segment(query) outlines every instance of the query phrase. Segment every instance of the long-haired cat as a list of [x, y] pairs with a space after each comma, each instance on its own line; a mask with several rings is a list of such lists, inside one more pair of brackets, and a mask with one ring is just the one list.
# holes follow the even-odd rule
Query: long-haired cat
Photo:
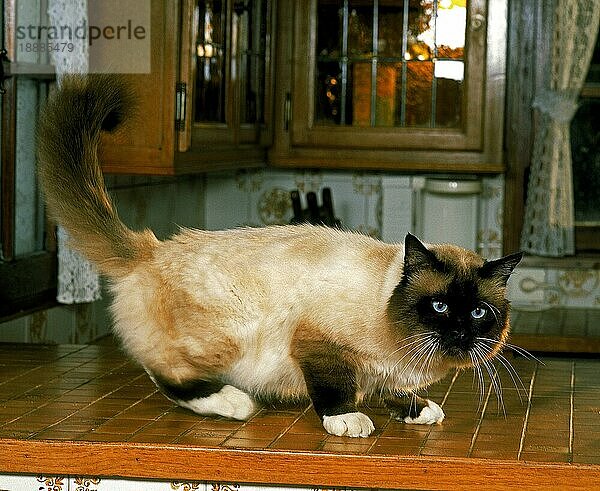
[[371, 420], [357, 408], [363, 396], [380, 394], [394, 416], [407, 422], [429, 424], [442, 421], [444, 413], [435, 402], [415, 397], [412, 392], [442, 378], [449, 370], [489, 362], [502, 348], [509, 332], [509, 305], [505, 297], [506, 282], [522, 255], [518, 253], [488, 262], [473, 252], [451, 245], [426, 245], [408, 233], [404, 244], [387, 244], [357, 233], [310, 225], [234, 229], [223, 231], [185, 230], [161, 243], [150, 230], [132, 231], [121, 222], [105, 188], [97, 154], [100, 132], [115, 130], [130, 111], [132, 98], [127, 86], [111, 76], [69, 76], [49, 98], [38, 129], [39, 174], [50, 214], [69, 232], [74, 246], [90, 259], [109, 280], [113, 296], [114, 329], [127, 352], [141, 364], [162, 392], [171, 400], [198, 413], [246, 419], [255, 412], [259, 401], [311, 399], [325, 429], [331, 434], [366, 437], [375, 429]]

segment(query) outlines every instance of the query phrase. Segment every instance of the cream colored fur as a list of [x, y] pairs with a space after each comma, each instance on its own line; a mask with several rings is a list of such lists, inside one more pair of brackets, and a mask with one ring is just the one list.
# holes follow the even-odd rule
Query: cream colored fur
[[401, 362], [395, 368], [396, 376], [387, 376], [404, 354], [404, 350], [393, 353], [399, 346], [399, 330], [387, 321], [387, 303], [402, 271], [403, 249], [401, 245], [388, 245], [362, 235], [314, 226], [283, 226], [257, 229], [252, 228], [215, 232], [185, 230], [170, 240], [156, 245], [149, 261], [135, 265], [130, 273], [113, 280], [115, 329], [127, 350], [151, 372], [175, 383], [218, 375], [226, 382], [248, 393], [285, 399], [304, 398], [307, 394], [303, 376], [297, 363], [292, 357], [294, 336], [299, 325], [311, 325], [312, 331], [303, 335], [335, 342], [361, 355], [361, 383], [364, 393], [380, 390], [381, 381], [387, 377], [388, 390], [414, 388], [428, 384], [442, 376], [447, 366], [436, 367], [426, 373], [409, 373]]

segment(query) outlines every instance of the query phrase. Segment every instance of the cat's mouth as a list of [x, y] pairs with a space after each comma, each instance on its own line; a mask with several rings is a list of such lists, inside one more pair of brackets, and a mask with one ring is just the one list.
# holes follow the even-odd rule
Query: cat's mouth
[[440, 350], [445, 359], [447, 360], [457, 368], [471, 368], [487, 364], [499, 354], [504, 344], [502, 340], [483, 337], [478, 337], [473, 340], [466, 340], [450, 345], [440, 347]]
[[440, 338], [440, 350], [448, 361], [452, 363], [458, 368], [473, 368], [490, 363], [490, 361], [497, 357], [507, 345], [509, 330], [509, 325], [507, 320], [503, 329], [493, 330], [483, 335], [467, 331], [460, 330], [449, 333]]

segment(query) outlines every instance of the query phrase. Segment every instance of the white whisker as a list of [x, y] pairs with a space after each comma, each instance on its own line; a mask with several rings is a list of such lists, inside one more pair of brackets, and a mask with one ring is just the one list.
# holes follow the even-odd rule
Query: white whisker
[[496, 324], [498, 327], [502, 327], [500, 322], [499, 315], [501, 315], [501, 313], [499, 309], [493, 305], [485, 301], [481, 302], [489, 308], [495, 318]]
[[521, 395], [521, 389], [525, 393], [527, 393], [527, 390], [524, 385], [523, 382], [518, 373], [507, 358], [500, 354], [495, 357], [503, 366], [509, 374], [517, 391], [517, 394], [521, 403], [523, 403], [523, 399]]
[[[418, 355], [420, 351], [424, 349], [430, 342], [431, 335], [432, 333], [428, 332], [426, 333], [420, 333], [420, 339], [407, 344], [401, 348], [405, 348], [410, 347], [410, 349], [401, 356], [394, 364], [389, 370], [385, 377], [381, 386], [381, 390], [380, 394], [382, 397], [386, 386], [386, 384], [390, 376], [394, 373], [397, 368], [407, 357], [412, 356], [406, 366], [410, 363], [414, 356]], [[396, 353], [400, 350], [397, 350], [393, 353]]]
[[[500, 353], [496, 353], [494, 356], [499, 362], [506, 370], [509, 374], [512, 380], [520, 400], [523, 401], [520, 390], [527, 392], [522, 380], [516, 370], [507, 358]], [[497, 343], [495, 341], [491, 347], [492, 340], [485, 338], [477, 338], [477, 341], [482, 341], [481, 347], [486, 349], [491, 354]]]
[[495, 391], [498, 403], [498, 412], [501, 408], [505, 418], [506, 416], [506, 411], [503, 399], [503, 391], [500, 377], [496, 368], [490, 360], [486, 358], [482, 363], [489, 375], [491, 383]]
[[538, 358], [528, 351], [516, 345], [503, 341], [496, 340], [489, 338], [482, 337], [478, 337], [477, 340], [484, 341], [491, 343], [496, 344], [500, 343], [502, 346], [512, 350], [516, 352], [522, 356], [526, 358], [536, 362], [542, 365], [544, 365], [543, 361]]
[[485, 390], [485, 381], [480, 364], [479, 356], [478, 352], [473, 349], [469, 351], [469, 355], [472, 361], [473, 367], [474, 379], [477, 378], [477, 380], [479, 399], [478, 410], [482, 407]]
[[427, 344], [417, 353], [412, 357], [406, 365], [408, 369], [412, 363], [412, 368], [407, 378], [408, 380], [412, 379], [414, 375], [417, 375], [417, 380], [421, 380], [423, 374], [422, 369], [418, 372], [415, 372], [418, 365], [422, 368], [426, 361], [430, 353], [435, 353], [437, 346], [436, 340], [433, 336], [429, 336]]
[[422, 339], [427, 337], [432, 333], [426, 332], [428, 333], [421, 333], [409, 336], [403, 339], [402, 342], [412, 338], [420, 338], [409, 342], [411, 343], [402, 344], [388, 355], [385, 359], [386, 361], [392, 356], [400, 351], [418, 343], [424, 340]]

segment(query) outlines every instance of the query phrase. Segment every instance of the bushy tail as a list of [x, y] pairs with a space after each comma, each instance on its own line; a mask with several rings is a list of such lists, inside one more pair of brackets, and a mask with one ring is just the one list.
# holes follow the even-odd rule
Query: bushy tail
[[37, 143], [38, 147], [38, 173], [50, 215], [69, 232], [72, 245], [98, 266], [101, 272], [110, 276], [120, 276], [127, 273], [135, 263], [151, 254], [158, 241], [150, 231], [135, 232], [126, 227], [120, 219], [106, 190], [97, 154], [101, 131], [114, 131], [132, 110], [134, 98], [128, 86], [118, 77], [107, 75], [72, 75], [64, 78], [59, 88], [50, 95], [42, 113], [38, 127]]

